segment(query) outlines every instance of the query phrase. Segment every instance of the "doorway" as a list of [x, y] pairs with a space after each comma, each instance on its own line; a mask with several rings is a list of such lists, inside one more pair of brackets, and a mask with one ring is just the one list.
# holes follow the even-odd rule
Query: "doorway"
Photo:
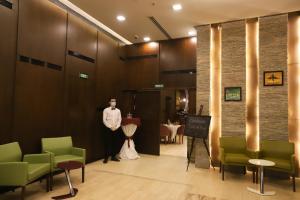
[[161, 103], [162, 107], [161, 110], [162, 114], [160, 128], [160, 138], [161, 136], [160, 145], [160, 155], [164, 155], [180, 157], [187, 157], [187, 139], [184, 134], [185, 119], [187, 115], [196, 113], [195, 109], [196, 99], [196, 90], [189, 88], [168, 88], [161, 91]]
[[[184, 129], [185, 117], [189, 114], [196, 114], [196, 88], [165, 88], [163, 89], [128, 90], [123, 91], [122, 96], [122, 103], [121, 108], [123, 115], [131, 114], [133, 117], [137, 117], [141, 119], [141, 125], [137, 130], [133, 138], [138, 153], [154, 155], [165, 155], [181, 157], [187, 157], [187, 139], [184, 135]], [[168, 137], [164, 137], [163, 133], [166, 133]]]

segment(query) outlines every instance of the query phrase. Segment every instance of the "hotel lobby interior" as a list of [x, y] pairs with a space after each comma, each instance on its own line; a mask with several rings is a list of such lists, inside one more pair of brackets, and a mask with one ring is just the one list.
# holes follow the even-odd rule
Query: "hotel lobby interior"
[[46, 200], [51, 199], [108, 200], [300, 200], [300, 0], [80, 0], [0, 0], [0, 200]]

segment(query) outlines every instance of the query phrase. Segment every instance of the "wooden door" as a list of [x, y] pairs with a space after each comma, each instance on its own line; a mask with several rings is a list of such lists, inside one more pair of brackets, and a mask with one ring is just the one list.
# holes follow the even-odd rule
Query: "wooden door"
[[160, 155], [160, 134], [159, 130], [160, 122], [160, 91], [141, 91], [136, 93], [136, 116], [141, 118], [141, 127], [139, 127], [135, 135], [134, 139], [137, 151], [140, 153], [155, 155]]

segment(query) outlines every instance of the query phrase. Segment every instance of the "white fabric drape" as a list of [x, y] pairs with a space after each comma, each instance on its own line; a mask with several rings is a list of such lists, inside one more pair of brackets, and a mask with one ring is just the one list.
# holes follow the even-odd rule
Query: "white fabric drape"
[[174, 139], [175, 139], [177, 132], [178, 128], [182, 125], [165, 124], [163, 125], [165, 126], [170, 130], [171, 130], [172, 135], [171, 136], [172, 141]]
[[134, 134], [137, 128], [137, 125], [133, 124], [128, 124], [123, 126], [122, 125], [122, 129], [124, 133], [128, 139], [126, 139], [121, 149], [120, 154], [120, 158], [123, 159], [127, 160], [130, 159], [136, 159], [140, 158], [140, 157], [135, 149], [135, 145], [133, 140], [131, 138]]

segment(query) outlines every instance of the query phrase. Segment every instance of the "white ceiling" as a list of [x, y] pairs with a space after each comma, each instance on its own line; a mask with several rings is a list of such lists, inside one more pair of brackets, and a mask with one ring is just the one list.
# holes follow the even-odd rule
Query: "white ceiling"
[[[222, 22], [234, 20], [282, 13], [300, 10], [300, 0], [69, 0], [74, 4], [107, 26], [128, 40], [133, 43], [143, 42], [143, 36], [149, 36], [153, 40], [160, 40], [167, 39], [153, 23], [147, 17], [154, 16], [157, 20], [173, 38], [188, 37], [188, 31], [193, 30], [193, 27], [198, 25]], [[172, 5], [175, 3], [181, 3], [183, 8], [180, 12], [173, 12]], [[120, 14], [126, 16], [126, 21], [121, 23], [116, 20], [116, 16]], [[134, 35], [138, 35], [139, 39], [134, 39]]]

